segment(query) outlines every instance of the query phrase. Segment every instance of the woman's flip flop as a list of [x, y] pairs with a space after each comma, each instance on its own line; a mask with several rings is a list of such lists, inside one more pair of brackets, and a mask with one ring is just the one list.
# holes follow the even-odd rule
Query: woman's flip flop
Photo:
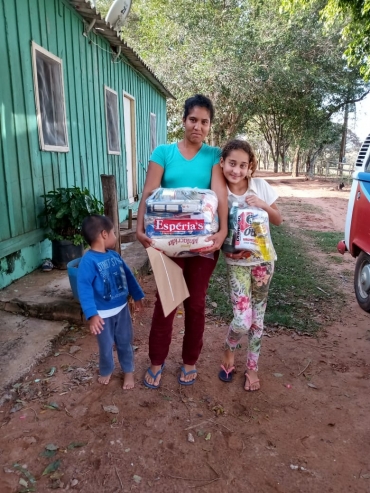
[[[153, 373], [150, 367], [147, 369], [147, 373], [155, 380], [162, 372], [164, 368], [164, 362], [161, 367], [157, 372], [156, 374]], [[160, 384], [160, 383], [157, 385], [151, 384], [146, 381], [145, 376], [143, 382], [146, 387], [151, 389], [155, 389], [159, 388]]]
[[[181, 372], [178, 376], [178, 383], [182, 385], [187, 386], [193, 385], [196, 379], [196, 378], [193, 379], [189, 381], [182, 381], [181, 378]], [[182, 374], [183, 372], [184, 377], [191, 374], [197, 374], [197, 370], [195, 369], [186, 372], [185, 368], [182, 365], [181, 370]]]
[[218, 375], [219, 379], [224, 382], [228, 383], [232, 382], [233, 376], [233, 370], [236, 368], [233, 366], [227, 369], [223, 366], [225, 365], [221, 365], [221, 369]]

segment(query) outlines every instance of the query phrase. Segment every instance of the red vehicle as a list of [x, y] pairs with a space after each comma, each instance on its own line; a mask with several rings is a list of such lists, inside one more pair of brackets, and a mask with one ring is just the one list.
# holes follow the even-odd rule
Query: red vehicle
[[349, 200], [345, 226], [345, 239], [339, 242], [337, 248], [340, 253], [344, 254], [345, 251], [349, 251], [353, 257], [357, 258], [354, 277], [354, 285], [355, 293], [358, 303], [363, 310], [370, 312], [370, 133], [361, 148], [357, 158]]

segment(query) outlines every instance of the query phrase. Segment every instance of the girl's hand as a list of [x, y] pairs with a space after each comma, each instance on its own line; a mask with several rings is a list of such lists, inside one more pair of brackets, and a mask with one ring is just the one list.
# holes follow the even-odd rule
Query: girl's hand
[[247, 196], [245, 199], [245, 201], [249, 206], [256, 207], [263, 209], [265, 209], [267, 206], [266, 202], [265, 202], [256, 196], [254, 195], [250, 195], [252, 196]]
[[147, 236], [146, 236], [145, 232], [141, 231], [136, 231], [136, 236], [138, 241], [146, 248], [150, 247], [152, 244], [152, 240]]
[[220, 249], [227, 235], [227, 232], [219, 231], [218, 232], [206, 238], [206, 241], [213, 241], [213, 245], [209, 247], [204, 247], [206, 248], [202, 249], [202, 253], [212, 253]]
[[104, 329], [105, 322], [104, 321], [99, 315], [96, 315], [89, 318], [88, 323], [90, 331], [93, 335], [97, 335], [101, 333]]
[[135, 306], [135, 312], [139, 312], [142, 311], [143, 307], [143, 304], [142, 299], [134, 302]]

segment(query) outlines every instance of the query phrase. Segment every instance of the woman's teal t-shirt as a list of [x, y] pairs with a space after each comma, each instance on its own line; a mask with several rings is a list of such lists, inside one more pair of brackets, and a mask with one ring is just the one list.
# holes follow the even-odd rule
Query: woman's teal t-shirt
[[161, 183], [161, 187], [166, 188], [174, 188], [185, 187], [209, 189], [211, 185], [211, 178], [213, 166], [219, 163], [221, 152], [219, 148], [203, 144], [199, 151], [193, 158], [189, 160], [183, 157], [178, 148], [177, 142], [173, 144], [163, 145], [158, 146], [151, 154], [150, 160], [158, 164], [164, 168], [164, 172]]

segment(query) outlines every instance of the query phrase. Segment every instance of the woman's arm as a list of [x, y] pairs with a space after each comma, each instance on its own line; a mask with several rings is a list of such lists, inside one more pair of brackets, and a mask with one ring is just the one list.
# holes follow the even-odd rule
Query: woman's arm
[[222, 170], [219, 164], [212, 167], [211, 189], [216, 193], [218, 200], [218, 211], [219, 223], [220, 227], [218, 232], [207, 238], [213, 241], [213, 246], [203, 251], [212, 252], [220, 249], [227, 235], [228, 229], [228, 202], [226, 182], [223, 175]]
[[151, 244], [151, 240], [145, 234], [144, 221], [144, 217], [146, 205], [145, 202], [146, 200], [152, 192], [154, 190], [160, 186], [162, 178], [164, 172], [164, 168], [158, 164], [154, 162], [150, 161], [143, 190], [141, 199], [138, 210], [137, 219], [137, 227], [136, 234], [137, 238], [142, 244], [147, 249]]
[[247, 204], [251, 206], [260, 208], [264, 210], [268, 213], [270, 222], [278, 227], [282, 221], [282, 217], [280, 212], [276, 205], [276, 202], [275, 202], [269, 206], [266, 202], [254, 195], [252, 196], [247, 196], [245, 200]]

